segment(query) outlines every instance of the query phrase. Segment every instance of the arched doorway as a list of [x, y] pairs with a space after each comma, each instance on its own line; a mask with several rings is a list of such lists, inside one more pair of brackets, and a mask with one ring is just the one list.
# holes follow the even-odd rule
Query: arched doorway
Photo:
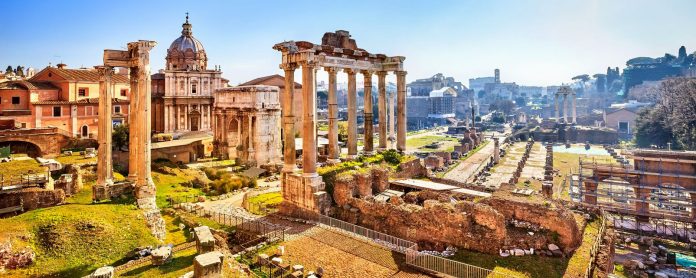
[[11, 154], [25, 154], [30, 157], [41, 157], [41, 149], [35, 144], [29, 142], [21, 141], [7, 141], [5, 142], [0, 142], [0, 148], [9, 147]]
[[83, 125], [81, 128], [81, 137], [84, 138], [88, 138], [89, 136], [89, 127], [87, 125]]

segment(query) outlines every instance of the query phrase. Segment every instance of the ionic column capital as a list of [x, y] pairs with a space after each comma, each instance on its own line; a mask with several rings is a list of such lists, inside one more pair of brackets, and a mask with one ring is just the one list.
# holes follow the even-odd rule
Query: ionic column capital
[[376, 72], [372, 70], [361, 70], [360, 73], [364, 75], [366, 77], [372, 77], [372, 75]]
[[317, 65], [318, 64], [314, 61], [302, 61], [299, 63], [303, 68], [310, 69], [314, 69]]
[[387, 76], [386, 75], [389, 73], [385, 71], [376, 71], [375, 73], [379, 78], [383, 78]]
[[336, 74], [339, 70], [338, 68], [334, 67], [324, 67], [324, 70], [331, 75], [336, 75]]
[[349, 75], [354, 76], [356, 75], [356, 71], [352, 69], [348, 68], [342, 70], [344, 71], [344, 72]]
[[398, 76], [396, 77], [405, 77], [407, 73], [407, 71], [397, 71], [393, 72]]
[[96, 68], [99, 74], [101, 82], [102, 81], [105, 81], [107, 77], [108, 78], [112, 77], [115, 72], [113, 67], [109, 66], [97, 66]]

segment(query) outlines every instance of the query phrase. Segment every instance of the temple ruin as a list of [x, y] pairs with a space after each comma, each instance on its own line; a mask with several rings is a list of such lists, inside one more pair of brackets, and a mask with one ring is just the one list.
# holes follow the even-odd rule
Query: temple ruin
[[95, 201], [111, 198], [111, 188], [113, 184], [113, 167], [111, 153], [112, 140], [111, 101], [113, 94], [111, 90], [114, 67], [123, 67], [129, 69], [131, 94], [129, 125], [129, 146], [128, 183], [134, 187], [137, 206], [143, 210], [149, 226], [156, 237], [163, 238], [165, 234], [164, 223], [156, 204], [156, 188], [151, 176], [151, 88], [149, 55], [156, 42], [152, 41], [142, 40], [128, 43], [128, 50], [104, 50], [104, 65], [98, 68], [100, 74], [99, 121], [99, 145], [97, 175], [97, 182], [93, 189], [93, 197]]
[[[399, 56], [389, 57], [383, 54], [373, 54], [357, 47], [355, 40], [351, 39], [348, 31], [339, 30], [334, 33], [328, 32], [323, 35], [321, 46], [305, 41], [287, 41], [274, 45], [273, 49], [282, 52], [282, 62], [279, 67], [285, 71], [285, 93], [282, 98], [284, 152], [284, 162], [282, 182], [285, 212], [288, 213], [297, 208], [318, 212], [324, 211], [330, 204], [330, 198], [324, 190], [322, 179], [317, 173], [316, 105], [315, 74], [318, 69], [323, 67], [329, 74], [328, 100], [329, 104], [329, 133], [328, 158], [332, 163], [340, 160], [340, 150], [338, 143], [338, 115], [336, 75], [341, 70], [348, 74], [348, 159], [357, 157], [357, 109], [356, 74], [361, 73], [364, 79], [365, 105], [363, 110], [365, 115], [364, 138], [364, 153], [369, 154], [374, 152], [373, 139], [372, 76], [376, 74], [378, 79], [379, 142], [378, 150], [387, 149], [387, 110], [386, 75], [390, 72], [395, 72], [397, 79], [397, 125], [396, 148], [400, 151], [406, 151], [406, 85], [405, 81], [406, 71], [402, 68], [405, 57]], [[296, 170], [295, 152], [295, 122], [293, 113], [294, 95], [294, 70], [302, 66], [303, 136], [302, 173]]]
[[[577, 122], [576, 109], [577, 111], [577, 99], [575, 91], [568, 86], [561, 86], [555, 94], [554, 93], [555, 99], [555, 114], [556, 122], [565, 123], [576, 124]], [[562, 98], [562, 103], [563, 113], [562, 120], [561, 122], [559, 107], [559, 98]], [[571, 121], [572, 122], [568, 122], [568, 110], [572, 110]], [[569, 101], [569, 97], [571, 98]]]

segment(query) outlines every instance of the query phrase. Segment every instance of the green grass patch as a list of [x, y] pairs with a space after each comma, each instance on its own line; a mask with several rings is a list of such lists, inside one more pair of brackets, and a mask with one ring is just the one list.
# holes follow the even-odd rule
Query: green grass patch
[[578, 249], [573, 254], [568, 263], [568, 266], [565, 272], [566, 277], [582, 277], [591, 262], [590, 261], [591, 249], [595, 242], [599, 234], [599, 230], [601, 226], [601, 218], [597, 218], [592, 221], [587, 223], [584, 230], [582, 243]]
[[73, 164], [96, 164], [97, 162], [97, 157], [86, 158], [78, 153], [74, 153], [71, 155], [60, 155], [54, 159], [64, 165]]
[[0, 220], [0, 226], [4, 227], [0, 232], [0, 238], [12, 242], [14, 249], [31, 248], [36, 252], [36, 261], [29, 268], [11, 271], [9, 276], [41, 276], [64, 277], [79, 277], [87, 275], [97, 268], [106, 265], [111, 265], [124, 258], [131, 251], [137, 247], [158, 244], [157, 240], [150, 233], [141, 213], [134, 205], [118, 204], [101, 204], [93, 205], [72, 204], [35, 210], [10, 218]]
[[433, 143], [438, 142], [443, 142], [447, 141], [454, 142], [459, 142], [456, 138], [439, 135], [426, 135], [422, 136], [407, 138], [406, 142], [406, 146], [412, 148], [420, 148]]
[[44, 173], [48, 169], [40, 165], [36, 160], [32, 159], [23, 159], [21, 160], [13, 160], [9, 162], [0, 163], [0, 169], [2, 169], [0, 174], [9, 179], [9, 176], [18, 176], [30, 173]]
[[192, 248], [175, 253], [172, 260], [166, 264], [161, 266], [157, 266], [149, 265], [130, 270], [119, 275], [121, 277], [180, 277], [186, 273], [193, 270], [193, 261], [197, 253], [195, 248]]
[[152, 177], [157, 189], [156, 200], [158, 207], [161, 208], [169, 207], [168, 197], [179, 198], [189, 196], [195, 196], [204, 195], [201, 189], [185, 186], [191, 181], [192, 177], [188, 177], [182, 173], [180, 174], [168, 174], [156, 172], [152, 172]]
[[249, 212], [259, 215], [265, 215], [263, 208], [274, 208], [278, 206], [283, 200], [281, 192], [269, 192], [271, 193], [266, 193], [251, 197], [247, 200], [248, 204], [248, 208]]
[[473, 265], [493, 270], [497, 272], [515, 277], [549, 278], [554, 277], [562, 277], [567, 264], [567, 260], [560, 258], [533, 256], [512, 256], [503, 258], [497, 255], [487, 254], [466, 250], [459, 250], [451, 259]]

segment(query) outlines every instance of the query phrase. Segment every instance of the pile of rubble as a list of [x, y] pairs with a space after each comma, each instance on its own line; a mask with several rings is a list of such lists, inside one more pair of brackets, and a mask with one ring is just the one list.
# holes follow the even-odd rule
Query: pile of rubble
[[628, 235], [617, 238], [618, 242], [628, 245], [632, 243], [636, 243], [641, 246], [648, 247], [647, 251], [647, 255], [641, 255], [639, 258], [627, 260], [623, 263], [624, 273], [630, 277], [655, 277], [659, 278], [676, 277], [692, 277], [696, 276], [696, 272], [685, 270], [678, 270], [676, 267], [676, 253], [669, 250], [664, 246], [656, 243], [652, 238], [632, 235]]
[[23, 268], [32, 264], [35, 259], [36, 255], [32, 250], [28, 248], [18, 252], [12, 252], [12, 246], [10, 242], [0, 245], [0, 270], [5, 269], [14, 269]]

